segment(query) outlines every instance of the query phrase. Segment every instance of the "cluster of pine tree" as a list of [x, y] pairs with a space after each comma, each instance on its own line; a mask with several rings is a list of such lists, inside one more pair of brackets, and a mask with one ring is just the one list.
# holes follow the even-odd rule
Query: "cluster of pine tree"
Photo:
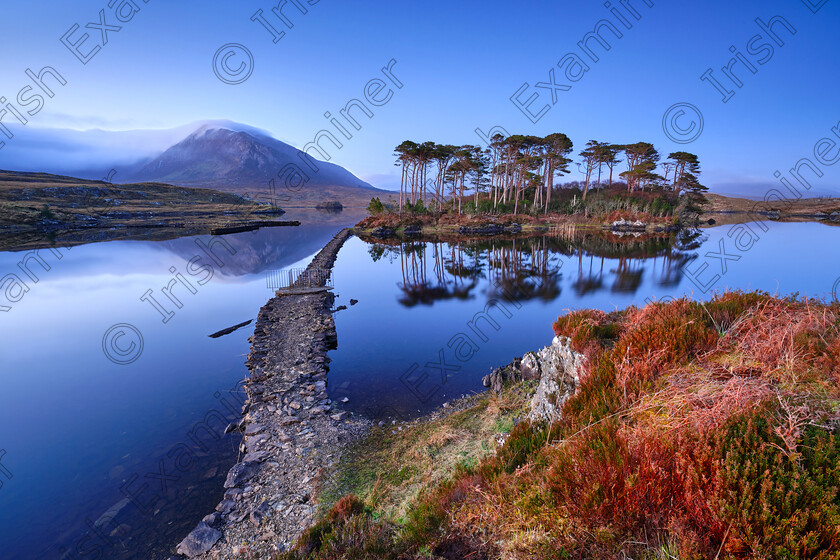
[[[513, 214], [518, 213], [524, 201], [548, 214], [556, 178], [569, 174], [569, 166], [575, 162], [572, 141], [562, 132], [542, 137], [528, 135], [494, 136], [488, 149], [473, 145], [444, 145], [430, 141], [419, 143], [407, 140], [395, 148], [396, 165], [401, 167], [399, 210], [407, 206], [416, 207], [419, 201], [432, 199], [440, 210], [447, 198], [452, 201], [451, 210], [461, 214], [464, 201], [473, 196], [475, 209], [479, 208], [479, 197], [488, 201], [487, 207], [495, 210], [501, 205], [513, 204]], [[686, 152], [671, 152], [665, 162], [651, 143], [615, 144], [590, 140], [580, 153], [578, 166], [584, 177], [581, 187], [581, 201], [585, 202], [590, 189], [604, 187], [603, 176], [608, 176], [607, 187], [611, 188], [617, 166], [625, 161], [626, 169], [617, 173], [624, 182], [628, 193], [657, 189], [672, 193], [679, 198], [685, 212], [699, 213], [708, 189], [699, 182], [700, 164], [697, 155]]]

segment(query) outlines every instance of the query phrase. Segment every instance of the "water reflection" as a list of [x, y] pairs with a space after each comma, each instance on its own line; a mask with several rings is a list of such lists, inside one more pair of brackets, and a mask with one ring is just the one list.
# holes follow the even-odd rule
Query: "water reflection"
[[481, 280], [489, 282], [488, 299], [553, 302], [562, 294], [563, 267], [566, 262], [576, 261], [576, 271], [567, 273], [573, 277], [570, 287], [579, 298], [605, 290], [615, 293], [635, 294], [642, 285], [646, 271], [653, 275], [655, 284], [664, 288], [678, 286], [683, 278], [683, 269], [698, 256], [696, 251], [704, 241], [704, 234], [698, 230], [684, 230], [674, 235], [621, 236], [610, 232], [586, 232], [569, 235], [446, 241], [438, 240], [388, 240], [366, 239], [370, 244], [368, 252], [374, 263], [386, 256], [390, 262], [399, 261], [401, 278], [397, 285], [400, 292], [398, 302], [404, 306], [431, 305], [438, 301], [472, 299]]
[[[480, 378], [494, 368], [552, 339], [551, 323], [568, 309], [592, 307], [608, 310], [641, 303], [644, 298], [670, 296], [687, 287], [686, 270], [697, 257], [705, 235], [693, 230], [676, 235], [622, 236], [590, 230], [561, 235], [519, 236], [514, 238], [388, 239], [350, 239], [338, 256], [335, 273], [338, 296], [356, 299], [359, 304], [336, 316], [339, 348], [332, 352], [329, 392], [336, 402], [348, 397], [347, 409], [363, 414], [388, 409], [409, 417], [432, 409], [454, 396], [481, 389]], [[458, 370], [442, 379], [432, 368], [441, 355]], [[458, 358], [453, 348], [465, 338], [474, 341], [469, 358]], [[415, 387], [421, 378], [438, 387]]]

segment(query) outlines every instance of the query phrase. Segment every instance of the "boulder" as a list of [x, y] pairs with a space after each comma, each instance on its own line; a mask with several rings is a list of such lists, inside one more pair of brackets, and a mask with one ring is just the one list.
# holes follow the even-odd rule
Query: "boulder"
[[260, 526], [265, 517], [270, 511], [270, 507], [269, 503], [264, 501], [256, 508], [250, 513], [250, 519], [251, 523], [257, 526]]
[[248, 453], [243, 457], [242, 462], [245, 463], [257, 463], [265, 461], [270, 455], [268, 451], [257, 451]]
[[251, 436], [259, 434], [265, 430], [265, 426], [260, 424], [249, 424], [245, 430], [245, 436]]
[[204, 522], [200, 522], [196, 528], [178, 545], [176, 553], [192, 558], [208, 552], [212, 547], [222, 536], [220, 532], [212, 528]]
[[397, 233], [394, 229], [387, 227], [383, 226], [378, 228], [371, 232], [371, 235], [382, 238], [392, 237]]
[[[236, 502], [231, 499], [223, 499], [216, 507], [217, 512], [222, 513], [220, 514], [226, 515], [232, 511], [236, 506]], [[208, 522], [208, 525], [212, 525], [212, 524]]]

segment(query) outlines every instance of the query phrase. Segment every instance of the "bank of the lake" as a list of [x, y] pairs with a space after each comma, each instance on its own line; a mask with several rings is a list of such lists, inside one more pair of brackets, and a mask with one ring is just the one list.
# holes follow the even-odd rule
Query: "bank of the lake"
[[533, 558], [539, 560], [574, 557], [623, 558], [745, 558], [766, 557], [831, 558], [840, 553], [836, 528], [840, 519], [840, 391], [837, 384], [840, 358], [840, 303], [751, 292], [725, 292], [704, 303], [683, 299], [608, 313], [587, 309], [563, 315], [553, 324], [553, 343], [490, 375], [491, 392], [458, 401], [421, 420], [376, 428], [344, 457], [329, 502], [335, 504], [281, 560], [337, 560], [345, 558], [375, 558], [384, 560]]

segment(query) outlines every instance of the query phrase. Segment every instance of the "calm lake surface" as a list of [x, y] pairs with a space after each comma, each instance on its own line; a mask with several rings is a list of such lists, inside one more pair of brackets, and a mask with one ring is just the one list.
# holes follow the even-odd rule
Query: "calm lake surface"
[[[360, 303], [336, 314], [338, 349], [333, 352], [328, 391], [333, 400], [350, 399], [345, 408], [382, 419], [417, 416], [466, 393], [483, 390], [481, 378], [499, 366], [551, 342], [553, 320], [570, 309], [597, 308], [605, 311], [645, 305], [647, 301], [687, 295], [702, 300], [727, 288], [830, 297], [840, 273], [840, 228], [816, 223], [767, 223], [703, 229], [696, 238], [683, 236], [672, 244], [659, 239], [633, 243], [633, 235], [611, 244], [596, 237], [571, 241], [548, 237], [504, 241], [489, 239], [483, 242], [370, 244], [352, 237], [339, 254], [334, 273], [338, 302], [347, 305], [351, 297]], [[490, 301], [499, 301], [505, 309], [490, 308], [492, 323], [482, 317]]]
[[[236, 460], [240, 437], [223, 436], [224, 424], [240, 416], [241, 398], [236, 385], [248, 375], [245, 365], [253, 324], [214, 340], [210, 334], [253, 318], [273, 293], [266, 285], [266, 270], [305, 265], [340, 228], [357, 222], [362, 216], [348, 213], [326, 219], [316, 214], [298, 217], [290, 210], [291, 219], [321, 223], [223, 236], [230, 249], [217, 243], [212, 249], [219, 262], [206, 255], [196, 241], [208, 244], [217, 238], [206, 236], [158, 242], [116, 241], [63, 248], [60, 261], [47, 250], [39, 252], [52, 269], [44, 272], [36, 263], [29, 266], [39, 278], [16, 304], [0, 298], [12, 310], [0, 314], [0, 376], [0, 450], [7, 451], [0, 461], [14, 476], [9, 480], [0, 469], [0, 559], [168, 558], [172, 548], [220, 501], [227, 472]], [[143, 336], [143, 351], [133, 363], [121, 366], [109, 360], [103, 350], [103, 335], [115, 324], [132, 324]], [[25, 277], [17, 265], [26, 252], [0, 252], [0, 277], [13, 272]], [[171, 290], [183, 306], [180, 310], [160, 292], [179, 273], [197, 290], [194, 295], [180, 283]], [[148, 291], [174, 315], [167, 323], [150, 303], [139, 300]], [[130, 350], [134, 334], [124, 328], [125, 336], [115, 342], [117, 350]], [[190, 274], [188, 261], [203, 255]], [[119, 361], [132, 358], [108, 349]], [[212, 412], [208, 431], [199, 427]]]
[[[10, 479], [0, 470], [0, 540], [3, 558], [167, 558], [171, 548], [221, 499], [224, 477], [237, 456], [238, 437], [222, 436], [223, 420], [237, 418], [241, 400], [236, 385], [248, 374], [244, 364], [253, 324], [215, 340], [207, 335], [254, 317], [272, 293], [266, 286], [266, 271], [304, 265], [339, 229], [361, 218], [348, 213], [312, 224], [312, 216], [301, 217], [304, 226], [223, 236], [232, 251], [216, 243], [215, 260], [200, 248], [214, 239], [207, 236], [158, 242], [118, 241], [78, 246], [67, 251], [45, 272], [33, 265], [40, 279], [0, 317], [2, 391], [0, 397], [0, 462], [14, 476]], [[415, 416], [461, 394], [482, 390], [481, 377], [514, 358], [551, 342], [551, 322], [567, 310], [592, 307], [611, 310], [666, 297], [711, 297], [702, 287], [718, 275], [712, 289], [736, 288], [829, 297], [840, 274], [840, 228], [816, 224], [767, 223], [768, 232], [754, 226], [754, 239], [729, 225], [703, 230], [697, 238], [649, 241], [541, 238], [453, 243], [422, 242], [373, 244], [352, 237], [340, 252], [334, 274], [337, 311], [338, 350], [332, 351], [328, 390], [333, 400], [349, 399], [343, 408], [379, 419]], [[24, 253], [0, 252], [0, 276], [15, 271]], [[173, 315], [168, 321], [150, 302], [139, 299], [148, 292]], [[183, 304], [179, 310], [160, 290], [174, 279], [172, 294]], [[143, 334], [142, 351], [131, 364], [119, 365], [138, 354], [139, 340], [132, 328]], [[113, 325], [120, 325], [110, 338], [103, 349], [103, 336]], [[176, 281], [180, 273], [196, 293]]]

